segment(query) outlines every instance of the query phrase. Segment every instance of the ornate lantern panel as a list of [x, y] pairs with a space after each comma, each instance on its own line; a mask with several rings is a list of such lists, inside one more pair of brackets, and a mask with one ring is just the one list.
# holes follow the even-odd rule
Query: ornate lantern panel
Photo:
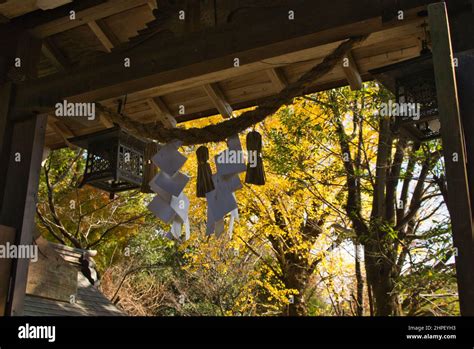
[[425, 141], [435, 139], [440, 137], [440, 125], [438, 113], [438, 107], [437, 94], [432, 57], [430, 52], [419, 57], [392, 65], [371, 71], [372, 75], [393, 93], [396, 98], [396, 113], [392, 113], [394, 131], [398, 131], [413, 139], [420, 141]]
[[71, 143], [87, 150], [87, 157], [86, 166], [81, 186], [87, 184], [108, 192], [113, 193], [134, 189], [141, 187], [143, 182], [145, 163], [144, 155], [146, 144], [145, 142], [128, 134], [117, 127], [88, 135], [76, 137], [69, 140]]

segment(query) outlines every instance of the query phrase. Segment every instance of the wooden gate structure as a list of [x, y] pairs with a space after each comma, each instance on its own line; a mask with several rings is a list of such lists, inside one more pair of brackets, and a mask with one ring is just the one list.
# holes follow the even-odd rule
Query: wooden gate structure
[[[474, 239], [472, 202], [474, 177], [474, 138], [464, 137], [474, 125], [474, 0], [450, 0], [443, 2], [424, 0], [182, 0], [108, 0], [46, 0], [40, 1], [0, 0], [0, 242], [31, 244], [32, 240], [39, 176], [44, 149], [56, 149], [70, 145], [67, 139], [112, 127], [112, 121], [102, 114], [94, 120], [55, 117], [52, 111], [57, 102], [97, 102], [114, 109], [127, 96], [124, 113], [145, 124], [160, 121], [171, 128], [182, 122], [217, 114], [230, 118], [232, 111], [262, 103], [298, 79], [344, 41], [355, 36], [370, 35], [347, 55], [349, 65], [342, 64], [311, 85], [311, 93], [347, 85], [357, 90], [364, 81], [373, 79], [369, 71], [419, 56], [426, 29], [431, 38], [439, 104], [442, 138], [446, 160], [458, 153], [459, 162], [446, 161], [447, 176], [454, 243], [458, 251], [456, 262], [461, 313], [474, 316]], [[0, 312], [12, 316], [22, 314], [29, 261], [20, 259], [0, 271]]]

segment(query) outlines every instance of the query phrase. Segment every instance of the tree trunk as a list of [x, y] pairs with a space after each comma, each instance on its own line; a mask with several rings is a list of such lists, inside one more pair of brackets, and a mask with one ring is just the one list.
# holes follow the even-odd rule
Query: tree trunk
[[357, 288], [356, 303], [357, 301], [356, 308], [356, 316], [363, 316], [364, 311], [363, 294], [364, 286], [364, 282], [362, 273], [361, 268], [361, 261], [362, 246], [357, 243], [354, 244], [355, 252], [355, 266], [356, 280]]
[[308, 315], [307, 308], [306, 304], [304, 300], [304, 296], [301, 294], [294, 296], [294, 300], [293, 304], [289, 304], [288, 311], [288, 316], [306, 316]]
[[367, 277], [367, 282], [371, 287], [373, 294], [376, 316], [390, 316], [399, 315], [398, 296], [395, 290], [396, 266], [391, 257], [390, 252], [386, 249], [381, 248], [381, 243], [372, 241], [365, 246], [365, 258]]
[[288, 309], [287, 316], [307, 316], [308, 314], [304, 296], [304, 291], [306, 287], [307, 279], [307, 270], [301, 265], [295, 265], [293, 267], [288, 268], [287, 275], [284, 275], [285, 285], [287, 289], [293, 289], [299, 292], [293, 296], [293, 302], [289, 304]]

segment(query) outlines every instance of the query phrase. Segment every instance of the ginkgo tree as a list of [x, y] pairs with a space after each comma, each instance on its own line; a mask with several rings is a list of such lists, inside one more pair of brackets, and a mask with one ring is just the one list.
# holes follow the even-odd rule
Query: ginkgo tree
[[[327, 205], [337, 205], [337, 189], [321, 185], [312, 186], [304, 181], [294, 181], [298, 171], [308, 171], [316, 163], [325, 163], [327, 156], [321, 156], [311, 139], [304, 132], [304, 120], [298, 125], [300, 135], [288, 135], [295, 129], [288, 129], [298, 124], [291, 120], [295, 107], [282, 109], [258, 128], [263, 133], [265, 141], [265, 163], [267, 174], [267, 183], [263, 186], [244, 185], [243, 189], [236, 193], [240, 211], [240, 219], [235, 228], [234, 234], [227, 247], [237, 251], [236, 258], [249, 254], [257, 258], [256, 270], [258, 277], [247, 281], [246, 292], [242, 292], [232, 310], [238, 313], [259, 314], [308, 315], [308, 308], [306, 299], [309, 294], [315, 295], [312, 287], [314, 280], [324, 269], [319, 270], [332, 252], [344, 240], [340, 234], [334, 238], [331, 227], [343, 212], [330, 209]], [[193, 246], [191, 254], [194, 267], [212, 266], [207, 257], [215, 254], [212, 246], [224, 247], [220, 244], [216, 245], [213, 238], [205, 239], [200, 238], [205, 230], [205, 206], [203, 201], [193, 204], [190, 213], [193, 224], [194, 238], [184, 246]], [[289, 151], [281, 147], [290, 147], [295, 156], [282, 160]], [[212, 148], [211, 157], [222, 149], [218, 146]], [[187, 165], [195, 163], [192, 157]], [[332, 174], [328, 170], [327, 175], [332, 178]], [[292, 171], [292, 176], [288, 176], [288, 171]], [[193, 190], [194, 182], [189, 187]], [[314, 124], [318, 120], [311, 120]]]
[[[326, 91], [296, 99], [255, 128], [263, 135], [263, 153], [267, 182], [262, 186], [244, 184], [236, 193], [240, 216], [232, 235], [206, 236], [206, 199], [196, 197], [196, 147], [183, 147], [179, 150], [189, 158], [182, 169], [191, 179], [184, 191], [190, 199], [191, 238], [187, 241], [167, 241], [162, 237], [170, 228], [156, 219], [145, 208], [151, 197], [134, 192], [122, 193], [112, 200], [106, 194], [89, 187], [78, 188], [85, 158], [81, 152], [67, 149], [53, 152], [44, 164], [38, 207], [38, 225], [42, 233], [59, 242], [81, 248], [99, 248], [108, 257], [103, 290], [112, 300], [135, 315], [383, 315], [457, 312], [452, 305], [455, 287], [452, 268], [449, 263], [452, 256], [449, 219], [444, 203], [446, 192], [443, 163], [438, 140], [420, 144], [393, 131], [390, 119], [381, 117], [379, 109], [392, 96], [372, 82], [359, 91], [351, 91], [347, 88]], [[179, 127], [199, 127], [218, 122], [220, 117], [192, 121]], [[207, 144], [211, 159], [225, 148], [225, 144]], [[439, 297], [433, 300], [426, 298], [428, 293]], [[245, 133], [241, 137], [244, 146]]]
[[[402, 303], [397, 285], [405, 270], [407, 263], [412, 263], [412, 254], [418, 242], [426, 238], [432, 230], [432, 220], [445, 211], [444, 196], [446, 189], [443, 179], [441, 148], [439, 141], [422, 142], [408, 138], [393, 127], [393, 120], [380, 114], [380, 107], [392, 97], [375, 83], [366, 85], [361, 91], [352, 91], [348, 88], [334, 89], [303, 98], [305, 106], [317, 105], [320, 111], [316, 113], [315, 119], [322, 115], [325, 119], [325, 135], [322, 139], [326, 145], [326, 154], [332, 159], [330, 169], [326, 165], [313, 166], [313, 172], [308, 179], [330, 186], [340, 186], [340, 196], [345, 214], [345, 222], [349, 221], [349, 227], [356, 242], [364, 247], [364, 259], [368, 291], [372, 313], [378, 315], [397, 315], [402, 313]], [[319, 175], [329, 170], [336, 176], [335, 180], [327, 181]], [[317, 133], [321, 125], [315, 125]], [[307, 127], [304, 132], [312, 132]], [[341, 187], [341, 178], [345, 179]]]

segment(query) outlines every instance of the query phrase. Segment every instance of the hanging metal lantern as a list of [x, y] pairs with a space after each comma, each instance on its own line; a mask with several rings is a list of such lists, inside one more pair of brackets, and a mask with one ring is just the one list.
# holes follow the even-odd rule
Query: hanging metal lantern
[[398, 111], [397, 115], [391, 115], [393, 119], [392, 129], [403, 134], [408, 137], [421, 142], [435, 139], [440, 137], [440, 125], [438, 113], [438, 107], [437, 94], [434, 71], [432, 57], [431, 53], [425, 52], [419, 57], [378, 69], [369, 72], [396, 96], [396, 107]]
[[71, 143], [87, 150], [87, 157], [86, 166], [81, 186], [87, 184], [108, 192], [113, 193], [125, 191], [142, 187], [145, 168], [145, 160], [144, 155], [146, 144], [144, 141], [130, 135], [117, 127], [106, 130], [69, 139]]

